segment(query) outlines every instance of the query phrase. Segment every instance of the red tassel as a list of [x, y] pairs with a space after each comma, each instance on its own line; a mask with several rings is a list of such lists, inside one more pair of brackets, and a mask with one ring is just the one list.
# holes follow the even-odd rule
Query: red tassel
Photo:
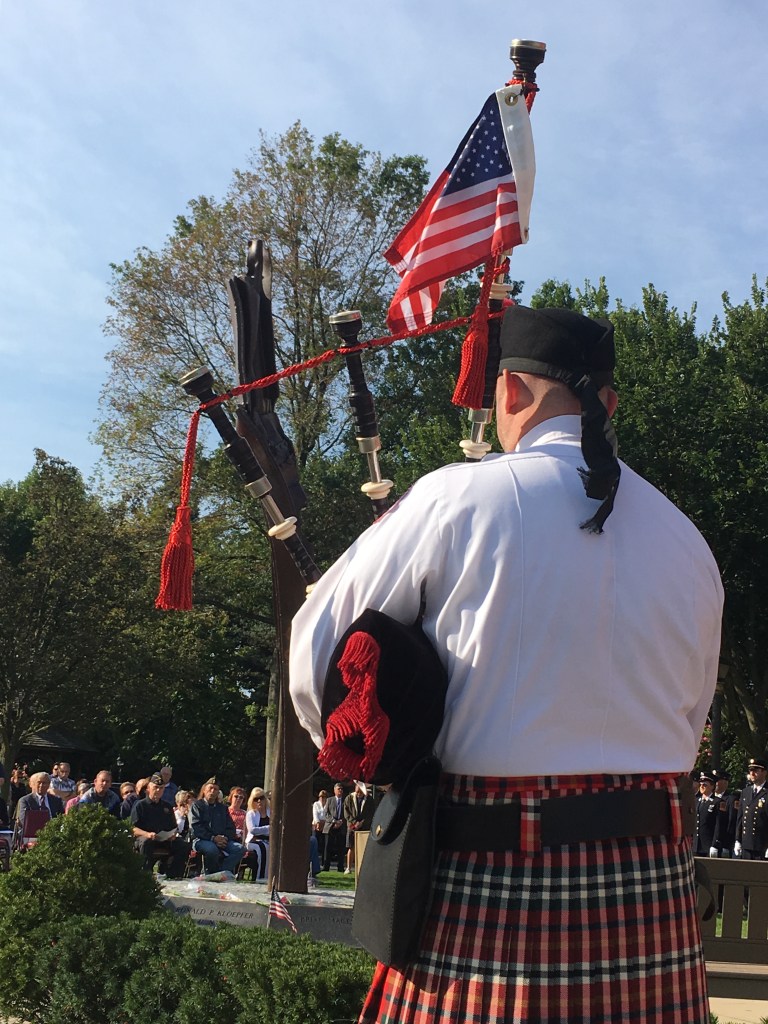
[[[370, 634], [358, 630], [349, 637], [338, 665], [344, 685], [351, 691], [328, 718], [324, 745], [318, 755], [318, 763], [327, 773], [338, 777], [367, 780], [373, 777], [380, 761], [389, 732], [390, 720], [379, 704], [376, 690], [380, 649], [378, 644]], [[345, 741], [357, 735], [362, 736], [364, 752], [362, 758], [347, 747]]]
[[370, 634], [358, 630], [349, 637], [338, 665], [343, 680], [350, 690], [354, 689], [355, 685], [369, 685], [372, 678], [374, 684], [380, 656], [380, 649], [378, 644]]
[[465, 338], [462, 349], [461, 368], [452, 399], [453, 404], [471, 409], [481, 409], [485, 383], [485, 371], [488, 348], [488, 322], [490, 289], [495, 275], [495, 256], [485, 264], [480, 295], [470, 323], [470, 328]]
[[192, 578], [194, 567], [194, 556], [191, 531], [191, 514], [189, 499], [199, 418], [197, 410], [192, 416], [188, 433], [183, 463], [180, 501], [161, 563], [161, 585], [155, 604], [156, 608], [166, 610], [192, 610]]
[[176, 517], [162, 558], [160, 590], [154, 606], [164, 610], [192, 610], [192, 578], [194, 567], [194, 554], [192, 545], [190, 507], [186, 505], [180, 505], [177, 509]]

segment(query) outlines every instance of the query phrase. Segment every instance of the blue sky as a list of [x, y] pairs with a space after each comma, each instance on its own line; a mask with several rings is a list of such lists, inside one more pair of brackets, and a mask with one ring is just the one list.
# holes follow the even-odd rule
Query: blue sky
[[538, 173], [531, 218], [531, 241], [513, 255], [512, 274], [526, 281], [526, 296], [549, 276], [578, 283], [605, 275], [612, 296], [639, 303], [643, 285], [652, 282], [684, 311], [697, 301], [699, 325], [707, 328], [726, 288], [738, 302], [747, 297], [752, 274], [768, 277], [767, 26], [763, 5], [746, 0], [624, 3], [617, 0], [542, 0], [504, 4], [482, 0], [410, 0], [259, 3], [254, 0], [135, 0], [120, 4], [94, 0], [0, 0], [0, 354], [5, 376], [0, 411], [0, 481], [21, 479], [32, 466], [36, 446], [91, 473], [100, 453], [89, 441], [108, 371], [104, 356], [112, 345], [103, 332], [111, 263], [130, 258], [138, 246], [159, 247], [192, 196], [224, 194], [234, 167], [243, 166], [260, 130], [278, 134], [299, 118], [316, 138], [333, 131], [384, 154], [422, 153], [434, 177], [442, 169], [488, 94], [510, 77], [509, 42], [514, 36], [544, 40], [548, 47], [533, 117]]

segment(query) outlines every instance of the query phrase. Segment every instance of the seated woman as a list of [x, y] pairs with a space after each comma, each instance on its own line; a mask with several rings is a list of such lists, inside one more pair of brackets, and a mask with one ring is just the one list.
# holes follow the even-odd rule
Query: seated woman
[[65, 813], [68, 813], [79, 803], [80, 797], [86, 793], [90, 787], [90, 781], [82, 779], [77, 782], [76, 786], [75, 795], [68, 800], [65, 805]]
[[132, 807], [137, 802], [138, 798], [136, 791], [136, 787], [132, 782], [125, 782], [121, 783], [119, 790], [121, 801], [119, 812], [119, 819], [126, 820], [130, 818]]
[[244, 805], [246, 797], [246, 791], [240, 787], [234, 786], [231, 790], [225, 801], [227, 803], [230, 816], [235, 826], [237, 840], [242, 843], [245, 825], [246, 811]]
[[268, 854], [269, 818], [267, 811], [267, 799], [265, 791], [259, 787], [253, 787], [249, 798], [245, 818], [246, 839], [245, 843], [247, 852], [244, 862], [246, 866], [251, 867], [255, 879], [266, 879]]

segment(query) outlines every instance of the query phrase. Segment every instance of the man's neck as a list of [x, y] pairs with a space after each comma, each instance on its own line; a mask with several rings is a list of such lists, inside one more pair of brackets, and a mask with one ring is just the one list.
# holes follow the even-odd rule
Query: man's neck
[[515, 446], [514, 451], [524, 451], [542, 442], [543, 439], [573, 439], [580, 440], [580, 418], [575, 415], [566, 414], [540, 420], [522, 435]]

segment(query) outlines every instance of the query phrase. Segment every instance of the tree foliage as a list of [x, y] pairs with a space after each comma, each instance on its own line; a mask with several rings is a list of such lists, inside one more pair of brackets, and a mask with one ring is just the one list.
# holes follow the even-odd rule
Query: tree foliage
[[[246, 242], [254, 236], [265, 239], [273, 255], [273, 297], [278, 365], [300, 362], [334, 344], [327, 317], [341, 308], [360, 308], [368, 337], [381, 332], [395, 279], [380, 254], [418, 204], [427, 183], [423, 159], [413, 156], [385, 158], [332, 134], [317, 142], [299, 122], [277, 138], [262, 136], [246, 167], [235, 171], [223, 199], [195, 198], [159, 250], [140, 249], [133, 258], [114, 266], [107, 332], [116, 339], [99, 433], [108, 462], [119, 467], [121, 484], [135, 491], [130, 513], [152, 541], [163, 515], [169, 523], [190, 405], [175, 381], [188, 367], [206, 363], [221, 386], [236, 379], [225, 279], [243, 270]], [[611, 301], [604, 279], [573, 289], [568, 282], [546, 281], [530, 304], [566, 306], [597, 316], [611, 315], [616, 327], [620, 403], [617, 420], [624, 457], [682, 508], [703, 531], [719, 560], [727, 590], [723, 653], [731, 665], [726, 704], [728, 719], [746, 747], [765, 741], [768, 664], [765, 657], [765, 523], [766, 297], [755, 281], [749, 301], [734, 306], [725, 295], [723, 321], [706, 334], [697, 328], [694, 309], [682, 314], [650, 284], [639, 307]], [[213, 716], [217, 707], [228, 723], [269, 713], [267, 683], [272, 627], [269, 549], [260, 510], [245, 499], [222, 457], [200, 449], [193, 493], [197, 610], [188, 622], [142, 623], [144, 660], [151, 680], [162, 679], [167, 710], [190, 701]], [[327, 565], [371, 520], [367, 501], [356, 493], [365, 475], [349, 425], [342, 365], [335, 361], [282, 383], [279, 411], [294, 442], [311, 504], [304, 522], [321, 566]], [[427, 470], [461, 457], [457, 446], [466, 429], [462, 414], [450, 402], [461, 336], [452, 333], [365, 355], [377, 399], [384, 474], [393, 478], [399, 494]], [[440, 317], [472, 312], [478, 284], [471, 276], [447, 286]], [[141, 716], [137, 709], [122, 716], [138, 750]], [[179, 652], [175, 686], [163, 675], [173, 649]], [[201, 741], [189, 717], [183, 744]]]
[[[730, 729], [746, 749], [762, 753], [768, 738], [768, 629], [765, 612], [768, 602], [768, 509], [765, 484], [768, 479], [768, 313], [765, 289], [754, 279], [750, 299], [736, 306], [724, 295], [724, 319], [705, 334], [696, 329], [695, 309], [683, 314], [669, 304], [667, 295], [650, 285], [643, 290], [643, 305], [627, 307], [619, 300], [610, 314], [616, 330], [617, 361], [616, 380], [620, 398], [616, 421], [622, 457], [661, 490], [693, 520], [709, 542], [720, 566], [726, 593], [722, 653], [728, 672], [725, 681], [726, 713]], [[568, 282], [546, 282], [532, 304], [547, 305], [553, 302], [593, 315], [606, 315], [610, 303], [603, 279], [596, 288], [587, 283], [574, 294]]]
[[117, 527], [98, 500], [87, 491], [77, 469], [37, 451], [35, 468], [22, 483], [0, 486], [0, 759], [12, 764], [20, 747], [30, 734], [55, 724], [89, 721], [92, 702], [102, 687], [102, 679], [125, 657], [125, 638], [132, 619], [131, 598], [137, 583], [137, 562]]
[[[281, 366], [301, 361], [329, 347], [334, 337], [327, 323], [330, 314], [344, 308], [359, 308], [373, 329], [381, 328], [392, 275], [380, 254], [420, 199], [427, 181], [423, 159], [415, 156], [385, 158], [332, 134], [317, 143], [299, 122], [278, 138], [262, 136], [245, 170], [236, 170], [224, 200], [202, 197], [190, 201], [188, 214], [180, 216], [160, 252], [142, 247], [131, 260], [114, 265], [107, 333], [118, 340], [110, 355], [111, 376], [102, 396], [103, 417], [98, 434], [108, 460], [121, 467], [121, 476], [145, 490], [161, 481], [177, 467], [190, 406], [176, 380], [188, 368], [206, 363], [219, 383], [230, 387], [236, 380], [225, 280], [243, 269], [248, 239], [265, 238], [272, 251], [273, 267], [272, 287], [278, 361]], [[284, 405], [301, 465], [322, 438], [332, 444], [338, 427], [332, 383], [340, 368], [336, 361], [283, 384]]]
[[[192, 616], [166, 616], [153, 609], [167, 505], [149, 511], [106, 503], [88, 490], [76, 468], [38, 451], [35, 467], [23, 482], [0, 486], [0, 760], [10, 765], [31, 734], [51, 727], [72, 729], [88, 738], [100, 754], [90, 770], [120, 761], [134, 778], [161, 760], [174, 762], [183, 778], [198, 782], [215, 770], [230, 778], [250, 771], [258, 778], [263, 733], [272, 642], [272, 619], [251, 614], [254, 602], [269, 609], [269, 561], [254, 575], [255, 556], [249, 551], [250, 535], [232, 526], [233, 515], [208, 517], [200, 530], [202, 577], [207, 583], [202, 605]], [[216, 559], [217, 572], [204, 572], [210, 559]]]

